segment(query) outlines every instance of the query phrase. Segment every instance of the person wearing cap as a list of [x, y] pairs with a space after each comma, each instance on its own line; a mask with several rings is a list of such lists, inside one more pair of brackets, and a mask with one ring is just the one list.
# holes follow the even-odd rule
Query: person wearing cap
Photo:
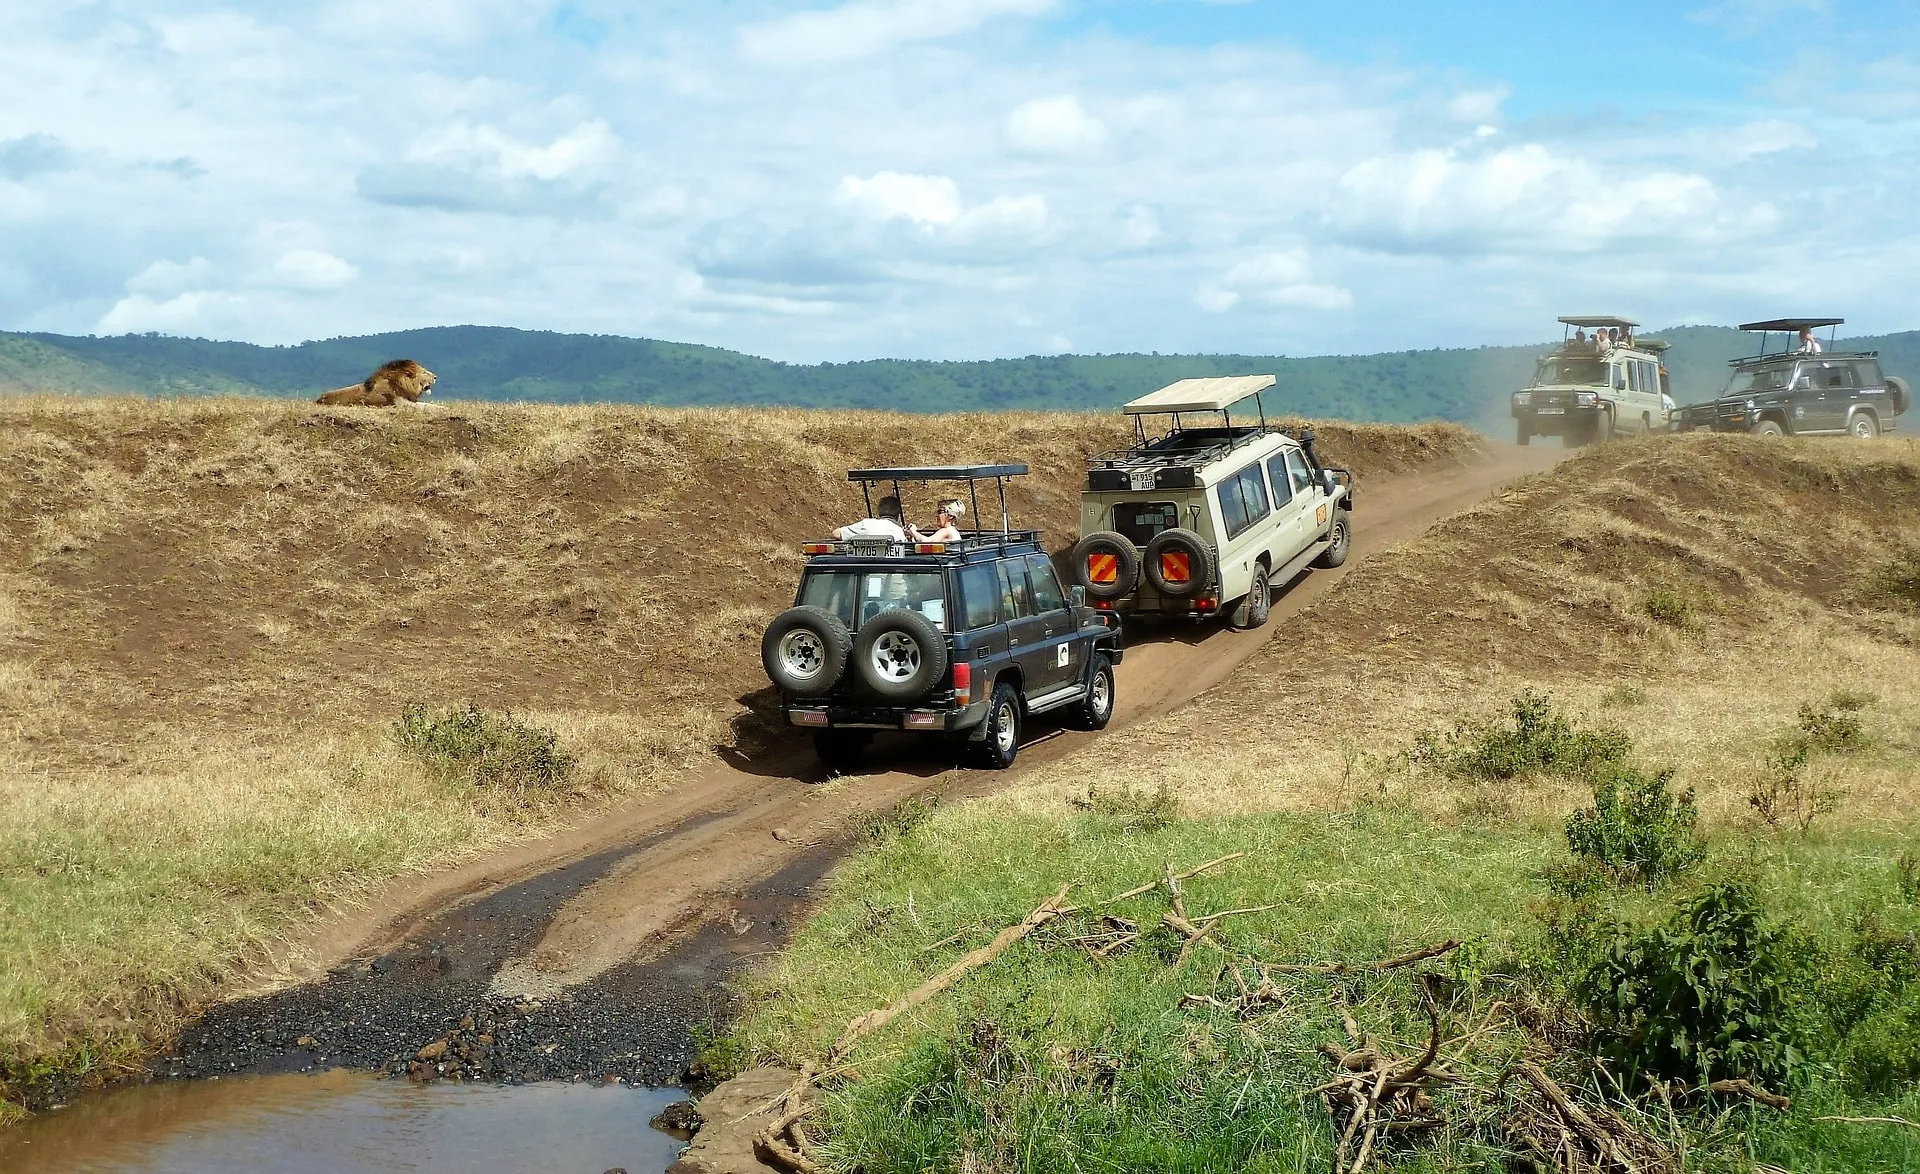
[[936, 512], [937, 528], [930, 534], [924, 534], [915, 525], [907, 528], [916, 542], [959, 542], [962, 536], [957, 526], [958, 519], [964, 516], [966, 509], [965, 503], [957, 499], [950, 499], [939, 503]]
[[865, 518], [834, 530], [831, 536], [837, 540], [860, 538], [882, 538], [903, 543], [907, 538], [906, 530], [902, 523], [902, 510], [898, 497], [891, 495], [881, 497], [877, 511], [878, 517]]

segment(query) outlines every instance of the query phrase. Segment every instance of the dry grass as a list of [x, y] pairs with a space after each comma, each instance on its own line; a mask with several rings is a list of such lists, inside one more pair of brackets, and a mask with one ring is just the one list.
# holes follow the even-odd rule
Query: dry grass
[[[260, 400], [0, 399], [0, 1087], [52, 1073], [112, 1069], [237, 974], [271, 969], [294, 927], [401, 871], [430, 869], [618, 796], [665, 785], [717, 745], [753, 746], [766, 732], [752, 715], [765, 694], [756, 645], [764, 620], [789, 601], [800, 563], [796, 543], [860, 512], [844, 470], [862, 464], [1024, 459], [1035, 471], [1013, 491], [1014, 517], [1071, 542], [1085, 455], [1123, 439], [1119, 417], [1032, 414], [913, 417], [881, 413], [447, 405], [424, 411], [358, 412]], [[554, 730], [581, 761], [575, 789], [531, 809], [438, 781], [398, 756], [385, 731], [406, 701], [511, 708]], [[1324, 450], [1368, 475], [1472, 457], [1474, 439], [1461, 428], [1323, 425]], [[908, 511], [926, 515], [932, 489]]]
[[[1421, 730], [1500, 715], [1522, 687], [1544, 688], [1581, 720], [1624, 727], [1648, 764], [1678, 766], [1682, 782], [1699, 790], [1703, 815], [1724, 825], [1750, 820], [1747, 791], [1765, 765], [1772, 740], [1795, 724], [1798, 707], [1844, 689], [1875, 695], [1864, 715], [1871, 747], [1813, 763], [1816, 784], [1841, 796], [1834, 820], [1912, 825], [1912, 779], [1920, 768], [1920, 630], [1911, 611], [1870, 591], [1876, 571], [1920, 539], [1920, 444], [1757, 446], [1741, 438], [1696, 437], [1609, 446], [1534, 478], [1367, 565], [1209, 695], [1125, 740], [1106, 740], [1028, 780], [996, 803], [1065, 812], [1094, 785], [1166, 786], [1192, 816], [1283, 809], [1333, 810], [1390, 797], [1442, 818], [1556, 822], [1582, 795], [1563, 783], [1525, 783], [1490, 791], [1412, 771], [1403, 755]], [[1646, 602], [1656, 590], [1682, 602], [1682, 623], [1655, 618]]]

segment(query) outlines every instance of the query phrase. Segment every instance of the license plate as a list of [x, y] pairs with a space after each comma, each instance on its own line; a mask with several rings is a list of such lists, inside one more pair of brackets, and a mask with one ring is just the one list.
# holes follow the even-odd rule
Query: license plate
[[1155, 473], [1151, 470], [1144, 471], [1131, 471], [1129, 477], [1130, 489], [1135, 492], [1151, 492], [1155, 487]]
[[1542, 415], [1557, 415], [1564, 414], [1564, 409], [1557, 407], [1544, 407], [1537, 410], [1537, 414]]

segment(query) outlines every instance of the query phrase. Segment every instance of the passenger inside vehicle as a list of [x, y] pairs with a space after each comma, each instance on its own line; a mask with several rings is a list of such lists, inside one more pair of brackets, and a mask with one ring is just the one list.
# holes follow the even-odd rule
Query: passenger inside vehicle
[[902, 512], [899, 500], [896, 496], [888, 495], [880, 499], [877, 512], [879, 516], [862, 519], [834, 530], [831, 536], [837, 540], [860, 538], [880, 538], [906, 542], [907, 534], [902, 522]]
[[907, 530], [915, 542], [958, 542], [963, 537], [957, 526], [957, 520], [965, 515], [966, 504], [958, 499], [950, 499], [940, 503], [936, 510], [936, 529], [931, 533], [923, 533], [915, 525], [908, 525]]

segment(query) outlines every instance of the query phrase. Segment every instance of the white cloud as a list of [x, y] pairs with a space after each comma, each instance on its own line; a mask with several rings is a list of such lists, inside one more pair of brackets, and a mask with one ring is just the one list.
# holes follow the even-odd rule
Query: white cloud
[[1449, 117], [1457, 123], [1485, 124], [1497, 118], [1504, 103], [1510, 95], [1510, 89], [1504, 85], [1490, 88], [1465, 91], [1456, 95], [1448, 101], [1446, 109]]
[[183, 263], [165, 259], [157, 260], [127, 281], [125, 287], [128, 293], [160, 298], [170, 298], [185, 292], [204, 289], [212, 282], [213, 267], [206, 257], [196, 256]]
[[835, 192], [835, 200], [857, 207], [882, 220], [903, 219], [922, 227], [952, 224], [960, 218], [962, 208], [957, 184], [950, 177], [942, 175], [920, 175], [883, 171], [865, 178], [850, 175], [842, 178]]
[[243, 326], [248, 320], [247, 307], [241, 298], [223, 291], [197, 290], [162, 299], [143, 294], [131, 295], [119, 301], [95, 324], [94, 332], [107, 335], [153, 331], [184, 336], [220, 336]]
[[1235, 263], [1217, 283], [1202, 286], [1195, 294], [1195, 304], [1210, 313], [1224, 313], [1248, 301], [1270, 307], [1325, 311], [1341, 310], [1351, 308], [1355, 300], [1347, 288], [1313, 281], [1313, 262], [1305, 250], [1296, 248], [1258, 254]]
[[876, 56], [908, 44], [946, 38], [969, 32], [997, 16], [1034, 16], [1051, 10], [1058, 0], [854, 0], [833, 8], [800, 12], [742, 29], [741, 48], [748, 58], [767, 63], [789, 65], [825, 64]]
[[284, 253], [274, 262], [272, 273], [276, 282], [286, 288], [309, 292], [324, 292], [339, 289], [351, 283], [358, 275], [358, 270], [342, 258], [326, 252], [310, 249], [294, 249]]
[[1016, 108], [1007, 118], [1006, 135], [1009, 146], [1017, 153], [1041, 157], [1078, 155], [1098, 147], [1106, 141], [1108, 133], [1105, 123], [1087, 112], [1076, 96], [1063, 95], [1029, 101]]
[[596, 119], [579, 124], [545, 143], [518, 138], [493, 125], [456, 121], [421, 134], [408, 146], [402, 163], [374, 166], [362, 171], [356, 182], [360, 193], [377, 202], [405, 206], [436, 207], [452, 211], [508, 211], [564, 214], [592, 209], [604, 191], [622, 151], [621, 141], [605, 121]]

